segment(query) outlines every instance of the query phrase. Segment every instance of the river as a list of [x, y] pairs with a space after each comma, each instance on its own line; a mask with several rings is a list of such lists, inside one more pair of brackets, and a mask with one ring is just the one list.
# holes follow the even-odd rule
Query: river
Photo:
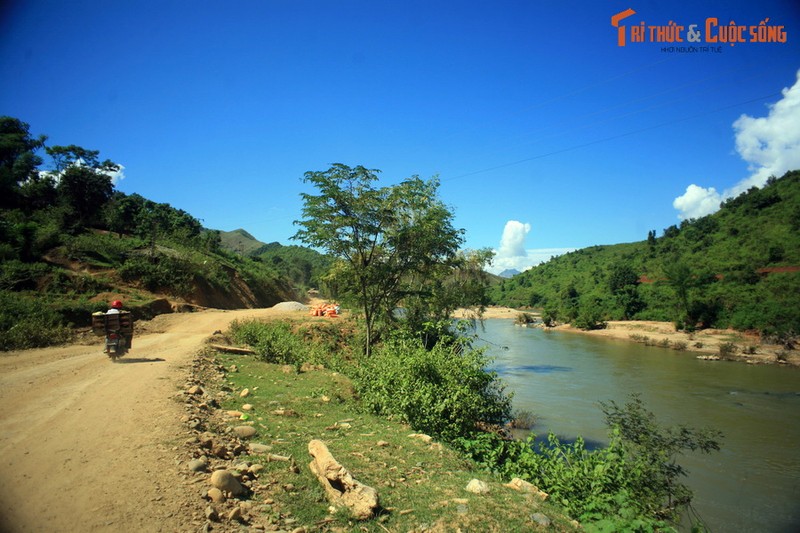
[[549, 430], [569, 440], [580, 435], [590, 444], [606, 444], [607, 432], [599, 402], [613, 400], [622, 405], [632, 393], [640, 394], [646, 408], [654, 413], [661, 425], [684, 424], [697, 427], [713, 427], [723, 432], [722, 450], [710, 454], [692, 453], [679, 461], [690, 473], [684, 482], [695, 491], [694, 507], [713, 532], [800, 532], [800, 369], [773, 366], [697, 360], [693, 354], [624, 341], [596, 338], [579, 334], [518, 327], [510, 320], [487, 320], [478, 335], [494, 360], [493, 366], [514, 396], [514, 409], [531, 411], [536, 417], [535, 434], [545, 437]]

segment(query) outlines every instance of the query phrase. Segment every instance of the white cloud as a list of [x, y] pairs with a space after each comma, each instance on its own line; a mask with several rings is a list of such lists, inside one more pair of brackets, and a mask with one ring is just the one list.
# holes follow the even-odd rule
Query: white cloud
[[676, 198], [673, 202], [673, 207], [680, 212], [678, 216], [680, 220], [695, 218], [699, 218], [714, 212], [719, 208], [722, 198], [715, 188], [705, 188], [692, 184], [687, 187], [686, 191], [683, 195]]
[[714, 188], [704, 188], [693, 184], [688, 187], [685, 194], [675, 199], [672, 205], [678, 210], [680, 219], [694, 218], [715, 212], [722, 200], [736, 196], [754, 186], [762, 187], [770, 176], [780, 177], [787, 171], [800, 168], [800, 71], [796, 73], [797, 80], [792, 87], [783, 89], [781, 101], [769, 106], [768, 116], [756, 118], [743, 114], [733, 123], [736, 151], [747, 164], [751, 175], [740, 181], [720, 195]]
[[114, 172], [104, 172], [111, 177], [112, 184], [116, 185], [120, 181], [125, 178], [124, 169], [126, 168], [122, 165], [118, 165], [119, 169]]
[[514, 220], [509, 220], [505, 225], [501, 239], [499, 248], [496, 250], [492, 265], [488, 270], [493, 273], [497, 274], [509, 269], [514, 269], [522, 272], [555, 256], [574, 250], [571, 248], [525, 249], [525, 241], [531, 229], [531, 225]]
[[524, 223], [514, 220], [509, 220], [506, 224], [504, 228], [500, 243], [500, 247], [497, 254], [498, 256], [507, 257], [523, 257], [526, 255], [525, 246], [525, 240], [532, 227], [529, 223]]
[[[109, 176], [111, 179], [112, 184], [117, 185], [119, 181], [125, 178], [124, 169], [126, 168], [122, 165], [118, 165], [119, 169], [113, 172], [107, 171], [103, 173]], [[43, 177], [47, 176], [52, 177], [57, 184], [63, 172], [49, 171], [40, 171], [39, 174]], [[75, 161], [72, 164], [76, 166], [82, 166], [86, 163], [80, 158]]]

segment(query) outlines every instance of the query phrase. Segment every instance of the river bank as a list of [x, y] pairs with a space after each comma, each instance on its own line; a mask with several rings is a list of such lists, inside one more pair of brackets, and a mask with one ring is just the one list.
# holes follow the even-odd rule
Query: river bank
[[[552, 331], [575, 333], [597, 337], [634, 342], [681, 351], [695, 352], [699, 358], [710, 360], [727, 360], [743, 362], [751, 364], [779, 364], [800, 367], [800, 349], [788, 349], [782, 345], [765, 343], [758, 333], [750, 332], [742, 332], [731, 329], [705, 329], [689, 333], [676, 330], [672, 323], [657, 321], [608, 321], [605, 329], [583, 330], [567, 324], [545, 329]], [[486, 308], [482, 318], [489, 319], [515, 319], [522, 313], [527, 313], [538, 317], [539, 313], [533, 313], [500, 306], [491, 306]], [[454, 314], [454, 318], [472, 318], [469, 310], [459, 309]], [[721, 357], [721, 346], [724, 353]]]
[[783, 364], [793, 366], [800, 366], [800, 353], [797, 349], [791, 350], [781, 345], [764, 343], [758, 333], [742, 332], [730, 329], [705, 329], [689, 333], [676, 330], [672, 323], [653, 321], [609, 321], [605, 329], [587, 331], [568, 325], [558, 325], [552, 330], [634, 342], [676, 350], [696, 352], [699, 358], [710, 360], [725, 360], [745, 362], [751, 364]]

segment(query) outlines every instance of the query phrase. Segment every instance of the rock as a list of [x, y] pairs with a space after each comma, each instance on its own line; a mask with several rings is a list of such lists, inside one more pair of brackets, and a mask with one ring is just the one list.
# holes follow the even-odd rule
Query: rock
[[207, 519], [212, 521], [216, 521], [219, 519], [217, 511], [211, 506], [207, 506], [205, 510], [205, 515]]
[[386, 441], [381, 440], [376, 443], [376, 445], [379, 447], [385, 447], [389, 446], [389, 443]]
[[425, 443], [431, 443], [432, 441], [432, 437], [428, 435], [419, 433], [416, 433], [408, 435], [409, 438], [414, 438], [422, 441]]
[[187, 390], [188, 394], [193, 395], [202, 395], [204, 392], [202, 388], [198, 385], [194, 385]]
[[232, 429], [236, 435], [241, 438], [250, 438], [256, 434], [256, 430], [251, 426], [238, 426]]
[[245, 397], [249, 396], [250, 392], [251, 391], [247, 388], [246, 388], [242, 390], [239, 395], [241, 398], [245, 398]]
[[231, 410], [226, 412], [228, 416], [232, 417], [233, 418], [239, 418], [241, 417], [243, 413], [241, 411]]
[[489, 492], [489, 486], [484, 482], [480, 480], [476, 479], [472, 479], [465, 488], [466, 491], [476, 494], [485, 494]]
[[189, 470], [193, 472], [201, 472], [206, 470], [207, 466], [207, 461], [204, 456], [200, 458], [189, 461], [188, 466]]
[[269, 452], [272, 450], [272, 446], [267, 445], [259, 443], [249, 443], [249, 451], [254, 454], [264, 454]]
[[536, 497], [542, 501], [544, 501], [550, 496], [545, 492], [541, 491], [538, 487], [526, 481], [519, 478], [511, 479], [513, 480], [504, 486], [520, 491], [532, 494]]
[[535, 513], [531, 515], [531, 519], [538, 524], [544, 527], [549, 527], [551, 524], [551, 520], [545, 515], [541, 513]]
[[241, 409], [243, 410], [241, 411], [249, 411], [253, 410], [253, 406], [250, 404], [244, 404]]
[[244, 489], [237, 479], [234, 477], [233, 473], [227, 470], [217, 470], [211, 475], [210, 482], [213, 486], [222, 491], [227, 492], [234, 496], [241, 495], [244, 491]]
[[274, 410], [270, 413], [277, 416], [298, 417], [299, 415], [297, 412], [292, 409], [283, 408], [279, 408], [279, 409]]
[[256, 476], [263, 470], [264, 466], [260, 464], [253, 464], [248, 469], [250, 473]]
[[227, 515], [227, 517], [228, 521], [236, 521], [240, 520], [242, 515], [240, 507], [236, 507], [230, 511]]
[[215, 444], [212, 448], [213, 455], [219, 458], [224, 459], [228, 457], [229, 451], [225, 445], [219, 444]]
[[220, 489], [215, 487], [211, 487], [213, 488], [209, 489], [207, 495], [210, 500], [215, 503], [223, 503], [227, 500], [224, 495]]

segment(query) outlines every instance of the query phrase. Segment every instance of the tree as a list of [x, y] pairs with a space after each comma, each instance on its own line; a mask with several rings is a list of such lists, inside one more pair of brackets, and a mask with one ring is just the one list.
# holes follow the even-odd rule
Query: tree
[[397, 306], [405, 298], [421, 293], [422, 287], [419, 283], [420, 279], [437, 280], [450, 267], [463, 240], [463, 230], [455, 229], [452, 224], [453, 214], [437, 197], [438, 179], [426, 181], [414, 176], [394, 186], [375, 187], [379, 171], [359, 166], [352, 168], [342, 164], [334, 164], [328, 171], [307, 172], [303, 180], [317, 188], [319, 195], [303, 193], [303, 219], [294, 223], [302, 227], [294, 237], [313, 247], [324, 249], [339, 260], [334, 283], [343, 292], [353, 296], [364, 316], [366, 333], [365, 351], [368, 356], [376, 336], [376, 326], [380, 320], [390, 321]]
[[7, 208], [15, 206], [17, 198], [18, 188], [21, 183], [36, 175], [36, 169], [42, 162], [41, 158], [34, 153], [43, 147], [46, 137], [42, 135], [37, 138], [31, 137], [28, 124], [23, 122], [18, 119], [6, 116], [0, 116], [0, 207]]
[[62, 204], [69, 209], [68, 224], [75, 228], [90, 225], [96, 221], [114, 192], [111, 173], [118, 171], [120, 167], [108, 159], [102, 162], [98, 159], [99, 151], [88, 150], [75, 145], [46, 147], [47, 154], [52, 158], [57, 180], [56, 192]]
[[635, 314], [643, 309], [644, 304], [638, 294], [637, 288], [639, 284], [639, 277], [630, 265], [623, 263], [618, 263], [612, 267], [609, 276], [609, 287], [617, 305], [622, 311], [622, 316], [623, 320], [630, 320]]

